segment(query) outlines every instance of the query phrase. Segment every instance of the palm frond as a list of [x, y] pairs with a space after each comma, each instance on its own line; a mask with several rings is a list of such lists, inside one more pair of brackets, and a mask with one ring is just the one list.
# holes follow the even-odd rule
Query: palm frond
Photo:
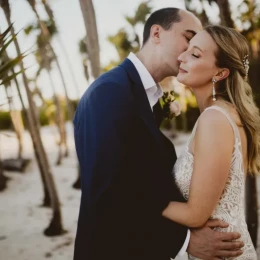
[[20, 70], [19, 72], [14, 73], [11, 75], [3, 78], [1, 82], [0, 81], [0, 85], [4, 85], [7, 84], [15, 78], [20, 74], [23, 72], [24, 72], [24, 70]]
[[15, 57], [17, 58], [12, 59], [6, 63], [1, 66], [0, 67], [0, 79], [1, 79], [7, 74], [5, 73], [9, 71], [21, 62], [24, 57], [25, 56], [21, 55], [19, 56]]

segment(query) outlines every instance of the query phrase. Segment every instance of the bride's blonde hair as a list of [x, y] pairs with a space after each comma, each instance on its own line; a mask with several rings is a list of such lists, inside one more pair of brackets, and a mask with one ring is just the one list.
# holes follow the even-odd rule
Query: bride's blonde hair
[[230, 28], [219, 26], [209, 26], [204, 29], [213, 39], [217, 45], [218, 49], [215, 55], [216, 57], [216, 66], [220, 68], [228, 68], [230, 72], [229, 76], [225, 79], [219, 82], [216, 91], [217, 96], [222, 98], [227, 101], [232, 103], [235, 107], [240, 116], [242, 122], [247, 136], [247, 140], [248, 144], [247, 148], [248, 154], [248, 171], [251, 173], [260, 173], [260, 121], [259, 110], [254, 101], [251, 86], [246, 82], [247, 72], [244, 60], [249, 54], [249, 46], [245, 37], [235, 30]]

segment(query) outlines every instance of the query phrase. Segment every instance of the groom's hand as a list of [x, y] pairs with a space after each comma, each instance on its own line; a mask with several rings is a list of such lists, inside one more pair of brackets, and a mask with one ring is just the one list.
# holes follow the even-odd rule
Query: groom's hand
[[228, 224], [222, 221], [218, 220], [209, 220], [204, 227], [196, 229], [191, 229], [191, 235], [189, 245], [187, 250], [189, 254], [190, 254], [201, 259], [208, 260], [222, 259], [228, 257], [236, 257], [242, 254], [241, 248], [244, 246], [244, 243], [240, 241], [233, 241], [239, 239], [241, 235], [235, 232], [218, 232], [211, 229], [217, 227], [223, 228], [227, 228]]

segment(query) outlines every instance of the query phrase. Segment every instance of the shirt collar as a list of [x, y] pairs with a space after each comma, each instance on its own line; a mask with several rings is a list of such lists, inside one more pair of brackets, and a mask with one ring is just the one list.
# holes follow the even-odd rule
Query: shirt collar
[[131, 52], [127, 58], [132, 62], [136, 69], [140, 77], [145, 90], [151, 107], [153, 110], [153, 107], [163, 95], [163, 91], [159, 83], [156, 83], [147, 69], [144, 65], [138, 58], [135, 54]]
[[140, 76], [142, 82], [145, 89], [146, 90], [153, 87], [158, 85], [154, 80], [149, 72], [144, 65], [138, 58], [135, 54], [131, 52], [127, 58], [133, 63], [137, 70]]

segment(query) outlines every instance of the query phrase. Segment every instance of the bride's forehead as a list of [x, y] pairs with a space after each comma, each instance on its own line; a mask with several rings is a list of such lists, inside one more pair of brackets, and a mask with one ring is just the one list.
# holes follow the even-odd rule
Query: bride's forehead
[[191, 39], [190, 43], [190, 47], [191, 46], [195, 45], [204, 50], [204, 51], [209, 50], [215, 51], [217, 47], [217, 46], [215, 42], [209, 34], [205, 31], [202, 31], [198, 33]]

